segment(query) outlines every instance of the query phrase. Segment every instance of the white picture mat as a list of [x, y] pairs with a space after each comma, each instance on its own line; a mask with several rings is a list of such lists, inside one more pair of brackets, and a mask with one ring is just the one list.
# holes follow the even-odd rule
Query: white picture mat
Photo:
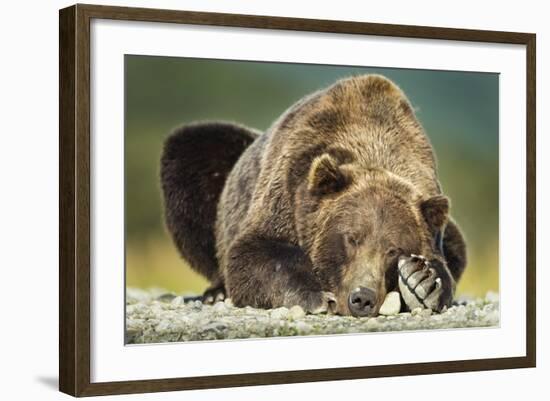
[[[357, 366], [520, 356], [525, 356], [525, 247], [526, 139], [525, 46], [407, 39], [233, 28], [222, 28], [106, 20], [93, 20], [91, 27], [91, 364], [91, 381], [96, 382]], [[407, 332], [179, 343], [135, 346], [124, 345], [124, 97], [124, 54], [349, 65], [425, 69], [500, 72], [500, 78], [500, 271], [501, 323], [499, 328]]]

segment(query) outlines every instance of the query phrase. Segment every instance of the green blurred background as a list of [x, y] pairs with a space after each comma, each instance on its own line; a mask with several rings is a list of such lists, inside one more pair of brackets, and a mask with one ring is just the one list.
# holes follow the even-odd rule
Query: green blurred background
[[469, 249], [469, 264], [458, 288], [458, 295], [483, 295], [489, 290], [498, 291], [498, 115], [499, 74], [336, 66], [251, 62], [126, 55], [125, 60], [125, 109], [126, 247], [126, 281], [128, 286], [143, 288], [157, 287], [180, 293], [201, 293], [209, 283], [193, 271], [178, 255], [164, 226], [159, 176], [159, 160], [164, 139], [176, 126], [198, 120], [228, 120], [264, 130], [285, 110], [304, 95], [331, 84], [340, 78], [363, 73], [379, 73], [395, 81], [408, 96], [436, 151], [443, 190], [452, 199], [452, 214], [465, 233]]

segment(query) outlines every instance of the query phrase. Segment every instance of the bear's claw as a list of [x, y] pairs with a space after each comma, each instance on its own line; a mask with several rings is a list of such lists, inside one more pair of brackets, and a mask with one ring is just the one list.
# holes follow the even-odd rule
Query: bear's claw
[[335, 314], [337, 309], [337, 303], [335, 295], [333, 293], [324, 291], [318, 292], [311, 292], [307, 298], [306, 302], [302, 305], [301, 305], [307, 313], [316, 314]]
[[222, 285], [218, 286], [217, 286], [211, 287], [206, 290], [203, 295], [202, 303], [207, 305], [211, 305], [217, 302], [225, 301], [226, 295], [225, 287]]
[[411, 311], [416, 308], [429, 309], [439, 312], [452, 301], [452, 293], [451, 286], [444, 282], [445, 277], [444, 272], [440, 272], [435, 268], [435, 264], [431, 263], [422, 256], [413, 254], [409, 257], [401, 256], [398, 262], [399, 285], [401, 296]]
[[336, 313], [337, 302], [336, 299], [335, 295], [330, 292], [322, 292], [322, 302], [321, 307], [317, 310], [316, 310], [311, 313], [323, 313], [332, 314]]

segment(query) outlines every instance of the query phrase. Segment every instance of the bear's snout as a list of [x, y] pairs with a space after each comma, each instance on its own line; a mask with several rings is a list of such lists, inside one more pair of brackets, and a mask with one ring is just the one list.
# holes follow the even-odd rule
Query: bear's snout
[[350, 311], [353, 316], [360, 317], [368, 316], [374, 313], [376, 303], [377, 295], [375, 291], [369, 288], [365, 287], [359, 287], [350, 292], [348, 299], [348, 306]]

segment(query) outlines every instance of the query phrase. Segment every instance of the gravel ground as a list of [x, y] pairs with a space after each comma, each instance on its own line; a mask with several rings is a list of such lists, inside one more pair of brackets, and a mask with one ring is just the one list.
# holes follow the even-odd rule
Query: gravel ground
[[199, 301], [184, 302], [184, 298], [156, 290], [145, 291], [129, 288], [126, 295], [126, 342], [132, 344], [244, 338], [352, 333], [433, 329], [499, 326], [499, 295], [489, 292], [485, 298], [458, 300], [451, 308], [440, 314], [431, 313], [431, 310], [414, 310], [410, 313], [401, 313], [394, 315], [370, 318], [324, 315], [306, 315], [301, 307], [283, 308], [266, 310], [247, 307], [238, 309], [232, 305], [230, 300], [219, 302], [212, 306], [204, 305]]

